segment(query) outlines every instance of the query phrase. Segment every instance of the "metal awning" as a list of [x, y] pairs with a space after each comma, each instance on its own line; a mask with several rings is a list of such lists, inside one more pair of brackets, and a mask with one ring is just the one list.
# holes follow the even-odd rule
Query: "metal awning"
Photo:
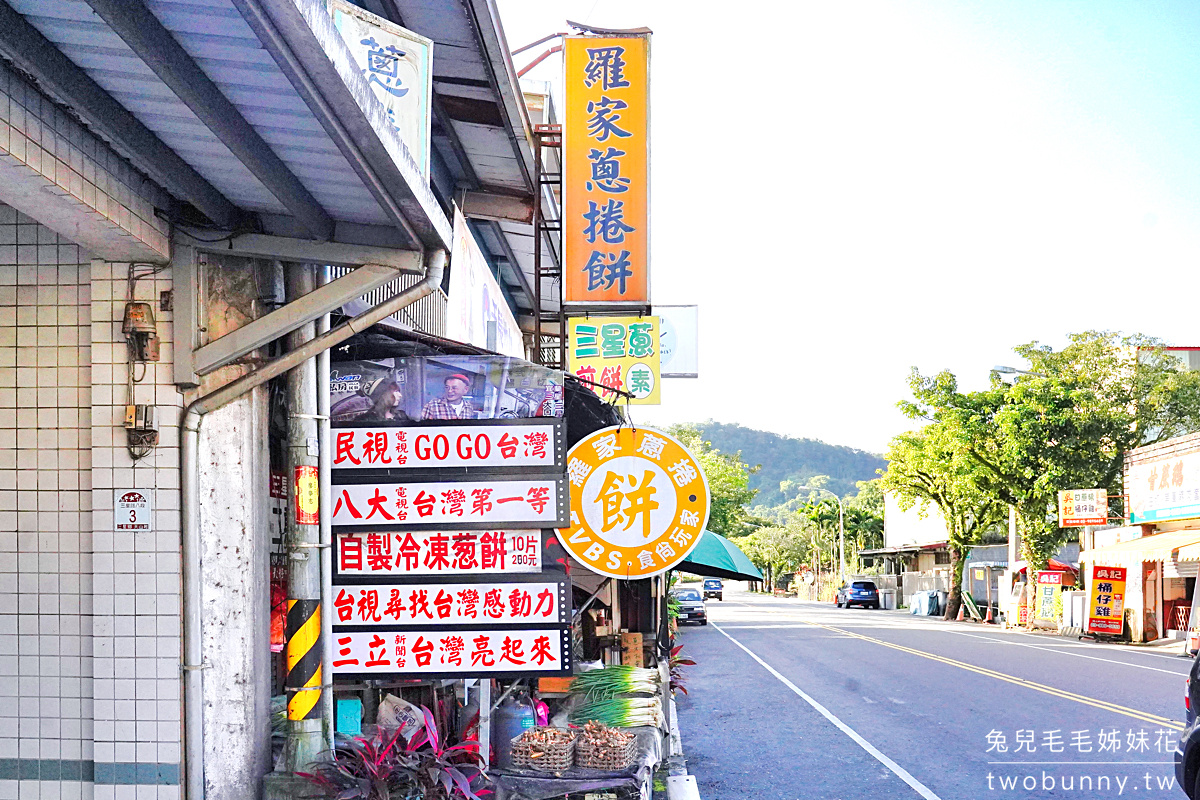
[[446, 216], [402, 141], [386, 120], [386, 112], [371, 91], [321, 0], [6, 0], [0, 3], [0, 51], [181, 203], [195, 210], [178, 216], [179, 223], [203, 220], [221, 229], [416, 250], [449, 249], [452, 233]]
[[1200, 530], [1192, 529], [1166, 532], [1138, 538], [1104, 547], [1081, 552], [1080, 561], [1113, 566], [1120, 566], [1131, 563], [1164, 560], [1200, 560]]

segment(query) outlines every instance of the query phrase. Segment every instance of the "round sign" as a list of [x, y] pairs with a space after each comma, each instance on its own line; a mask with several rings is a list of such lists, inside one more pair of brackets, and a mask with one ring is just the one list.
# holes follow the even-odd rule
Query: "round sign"
[[678, 440], [659, 430], [609, 427], [593, 433], [572, 447], [567, 457], [567, 476], [570, 482], [571, 526], [557, 531], [560, 541], [573, 557], [594, 572], [619, 579], [636, 579], [657, 575], [679, 564], [699, 541], [709, 518], [709, 493], [706, 476], [698, 462]]

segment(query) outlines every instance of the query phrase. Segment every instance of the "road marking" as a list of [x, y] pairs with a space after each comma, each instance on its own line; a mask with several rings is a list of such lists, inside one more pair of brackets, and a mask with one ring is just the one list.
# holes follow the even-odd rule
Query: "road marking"
[[1011, 642], [1000, 639], [973, 634], [961, 631], [946, 631], [954, 634], [982, 640], [1014, 646], [1025, 647], [1080, 658], [1125, 666], [1168, 674], [1178, 677], [1187, 677], [1187, 672], [1180, 672], [1126, 662], [1119, 660], [1109, 659], [1077, 653], [1067, 652], [1061, 649], [1018, 642]]
[[1180, 731], [1184, 728], [1181, 723], [1164, 717], [1089, 697], [974, 665], [861, 634], [814, 622], [807, 622], [811, 626], [818, 627], [935, 661], [1061, 698], [1070, 700], [1134, 718], [1149, 723]]
[[922, 783], [913, 777], [910, 773], [879, 750], [813, 698], [807, 694], [740, 642], [724, 631], [720, 626], [713, 624], [714, 628], [736, 645], [839, 729], [917, 792], [924, 800], [939, 800], [941, 799]]

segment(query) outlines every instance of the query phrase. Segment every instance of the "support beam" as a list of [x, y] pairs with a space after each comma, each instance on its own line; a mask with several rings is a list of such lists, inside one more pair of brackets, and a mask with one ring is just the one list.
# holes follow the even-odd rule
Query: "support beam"
[[462, 209], [464, 216], [475, 219], [496, 220], [506, 220], [530, 224], [533, 220], [533, 200], [531, 196], [505, 194], [483, 190], [465, 192], [462, 199]]
[[314, 238], [325, 241], [332, 237], [334, 222], [298, 179], [149, 9], [139, 0], [86, 0], [92, 8], [141, 59], [293, 215], [302, 221]]
[[39, 31], [5, 2], [0, 2], [0, 53], [24, 72], [35, 78], [40, 85], [74, 110], [96, 131], [109, 140], [137, 167], [178, 199], [189, 203], [219, 226], [234, 228], [242, 212], [75, 64]]
[[[208, 374], [270, 342], [292, 332], [351, 301], [360, 297], [402, 275], [400, 270], [375, 264], [367, 264], [290, 302], [197, 350], [193, 354], [195, 372], [200, 375]], [[413, 252], [414, 271], [419, 268], [422, 254]]]
[[367, 264], [376, 264], [403, 272], [419, 274], [421, 252], [393, 248], [332, 242], [315, 242], [303, 239], [257, 234], [231, 235], [222, 239], [220, 233], [214, 233], [202, 240], [193, 238], [178, 229], [174, 235], [179, 243], [201, 249], [242, 256], [258, 257], [303, 263], [316, 263], [355, 267]]
[[536, 313], [541, 310], [535, 308], [536, 302], [535, 292], [529, 283], [517, 258], [509, 242], [505, 231], [498, 221], [491, 222], [493, 231], [499, 242], [504, 256], [517, 276], [522, 289], [529, 301], [530, 308], [534, 308]]

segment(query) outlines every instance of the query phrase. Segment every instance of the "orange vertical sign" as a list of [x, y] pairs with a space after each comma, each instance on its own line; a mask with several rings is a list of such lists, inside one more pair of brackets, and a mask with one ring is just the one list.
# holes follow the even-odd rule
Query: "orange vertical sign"
[[649, 36], [567, 37], [565, 41], [565, 118], [563, 132], [563, 236], [564, 303], [587, 305], [649, 305], [649, 125], [648, 90]]

